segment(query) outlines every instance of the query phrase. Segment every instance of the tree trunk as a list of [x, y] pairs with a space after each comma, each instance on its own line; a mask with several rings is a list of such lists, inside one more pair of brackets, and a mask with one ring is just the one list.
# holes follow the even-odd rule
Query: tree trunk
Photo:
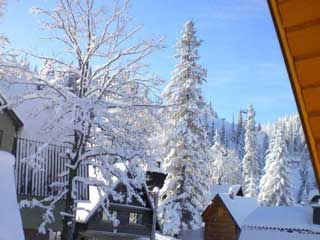
[[75, 169], [69, 169], [70, 172], [68, 176], [68, 190], [66, 197], [65, 204], [65, 208], [64, 212], [70, 214], [70, 216], [63, 216], [62, 221], [63, 228], [61, 236], [61, 240], [74, 240], [75, 219], [75, 216], [73, 211], [74, 209], [74, 200], [71, 195], [72, 191], [72, 183], [73, 179], [77, 174], [77, 170]]
[[[65, 205], [65, 209], [64, 212], [68, 214], [67, 215], [62, 217], [62, 225], [63, 227], [61, 236], [61, 240], [73, 240], [74, 238], [75, 221], [74, 204], [74, 200], [72, 197], [72, 192], [73, 188], [72, 184], [73, 182], [73, 178], [77, 176], [77, 168], [73, 169], [74, 168], [69, 168], [68, 180], [68, 184], [67, 187], [68, 191], [66, 195]], [[70, 163], [72, 165], [73, 165], [78, 161], [80, 153], [81, 145], [83, 137], [83, 136], [75, 132], [74, 137], [73, 152], [76, 153], [74, 157], [72, 159], [69, 155]]]

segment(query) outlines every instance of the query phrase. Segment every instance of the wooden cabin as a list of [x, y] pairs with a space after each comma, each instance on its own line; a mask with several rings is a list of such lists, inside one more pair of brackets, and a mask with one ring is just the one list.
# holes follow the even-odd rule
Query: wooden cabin
[[[94, 205], [85, 202], [78, 204], [78, 208], [86, 208], [84, 211], [82, 210], [77, 211], [77, 218], [76, 216], [77, 223], [76, 227], [77, 235], [77, 239], [82, 240], [93, 239], [113, 239], [117, 240], [128, 239], [133, 239], [150, 238], [152, 233], [152, 226], [155, 224], [159, 227], [157, 222], [153, 222], [153, 217], [156, 212], [154, 204], [154, 199], [149, 192], [155, 187], [162, 187], [165, 179], [165, 175], [161, 173], [147, 172], [148, 184], [144, 186], [140, 189], [136, 189], [136, 192], [140, 195], [142, 202], [138, 201], [137, 199], [133, 198], [131, 202], [121, 202], [109, 196], [108, 199], [110, 203], [109, 208], [110, 213], [117, 219], [119, 220], [118, 224], [114, 224], [111, 220], [105, 213], [100, 205], [101, 199]], [[122, 184], [117, 184], [114, 191], [120, 192], [126, 197], [126, 187]]]
[[203, 220], [205, 224], [204, 233], [204, 240], [237, 240], [240, 234], [242, 223], [247, 216], [256, 209], [259, 205], [255, 199], [237, 196], [232, 194], [223, 193], [216, 195], [211, 203], [205, 210], [202, 215]]
[[320, 0], [268, 0], [270, 9], [278, 36], [288, 72], [291, 84], [308, 144], [318, 185], [320, 187]]

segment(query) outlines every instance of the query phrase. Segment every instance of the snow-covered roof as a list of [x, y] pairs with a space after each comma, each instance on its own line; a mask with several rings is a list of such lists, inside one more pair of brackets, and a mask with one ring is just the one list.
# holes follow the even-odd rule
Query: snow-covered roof
[[[77, 202], [76, 221], [82, 223], [86, 223], [96, 211], [100, 208], [107, 196], [105, 194], [102, 189], [97, 188], [99, 187], [93, 186], [89, 186], [89, 200], [79, 201]], [[93, 168], [89, 167], [89, 176], [94, 177], [101, 180], [104, 177], [98, 173], [99, 172], [93, 170]], [[153, 207], [153, 203], [150, 196], [146, 186], [143, 186], [143, 191], [145, 191], [147, 198], [146, 200], [148, 201], [151, 207]], [[116, 189], [116, 188], [120, 183], [118, 179], [114, 177], [113, 176], [112, 181], [113, 181], [111, 187], [110, 185], [110, 189]], [[117, 164], [118, 168], [122, 171], [126, 171], [126, 169], [125, 165], [121, 164]], [[127, 205], [128, 207], [132, 207], [131, 205]], [[125, 206], [124, 204], [121, 206]]]
[[259, 207], [248, 216], [245, 220], [242, 225], [242, 229], [240, 237], [240, 240], [253, 240], [257, 239], [262, 240], [270, 239], [275, 240], [284, 240], [282, 239], [291, 240], [315, 240], [320, 239], [320, 225], [316, 225], [312, 223], [313, 215], [313, 211], [311, 207], [283, 207]]
[[259, 207], [260, 205], [256, 199], [252, 198], [245, 197], [233, 196], [233, 198], [230, 197], [229, 194], [219, 194], [219, 196], [234, 219], [239, 227], [242, 226], [243, 223], [247, 216], [252, 213], [255, 209]]
[[[106, 197], [104, 194], [99, 193], [99, 191], [97, 187], [91, 186], [90, 192], [89, 196], [97, 196], [93, 199], [88, 200], [90, 201], [80, 201], [77, 203], [76, 220], [78, 222], [83, 223], [87, 223], [88, 221], [101, 206], [102, 202]], [[126, 207], [132, 209], [148, 209], [145, 207], [140, 207], [128, 204], [122, 204], [120, 203], [122, 207]], [[147, 192], [147, 188], [145, 185], [142, 190], [146, 191], [147, 197], [147, 201], [149, 201], [150, 205], [151, 206], [153, 206], [149, 195]], [[111, 207], [113, 205], [119, 205], [115, 203], [110, 203]], [[149, 209], [152, 210], [151, 208]]]
[[[84, 223], [88, 221], [89, 219], [93, 214], [100, 206], [100, 205], [105, 198], [105, 194], [102, 190], [95, 186], [89, 186], [89, 200], [79, 201], [77, 202], [76, 221], [79, 222]], [[99, 180], [103, 180], [104, 179], [102, 175], [98, 171], [91, 167], [89, 167], [89, 176], [95, 178]], [[112, 185], [111, 187], [113, 190], [118, 183], [118, 179], [114, 177], [112, 179]], [[122, 164], [118, 165], [118, 166], [121, 171], [125, 171], [125, 166]]]
[[[28, 84], [29, 80], [20, 78], [12, 77], [8, 77], [8, 82], [0, 82], [0, 87], [1, 91], [0, 93], [4, 99], [8, 102], [11, 109], [23, 123], [23, 127], [19, 133], [19, 137], [44, 142], [42, 141], [46, 141], [52, 137], [49, 133], [46, 132], [48, 124], [54, 118], [56, 114], [53, 108], [51, 107], [52, 103], [46, 99], [41, 98], [33, 99], [21, 102], [18, 104], [16, 104], [18, 98], [24, 95], [34, 93], [37, 91], [36, 86]], [[55, 139], [55, 141], [62, 139], [63, 133], [60, 134], [59, 139]], [[11, 81], [15, 81], [21, 84], [10, 84]], [[14, 106], [10, 106], [10, 103], [15, 103]]]
[[89, 189], [89, 195], [90, 199], [87, 201], [79, 201], [77, 204], [76, 217], [76, 221], [82, 223], [86, 223], [99, 206], [101, 198], [105, 196], [101, 195], [103, 196], [100, 196], [101, 194], [98, 189], [98, 188], [94, 186], [90, 186]]

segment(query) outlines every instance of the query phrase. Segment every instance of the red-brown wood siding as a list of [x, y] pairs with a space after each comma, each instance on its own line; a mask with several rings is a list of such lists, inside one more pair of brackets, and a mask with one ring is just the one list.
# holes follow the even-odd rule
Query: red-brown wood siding
[[205, 240], [234, 240], [238, 239], [240, 232], [239, 228], [225, 206], [221, 199], [217, 196], [213, 201], [209, 207], [208, 207], [203, 215], [203, 220], [205, 223], [205, 233], [204, 231]]

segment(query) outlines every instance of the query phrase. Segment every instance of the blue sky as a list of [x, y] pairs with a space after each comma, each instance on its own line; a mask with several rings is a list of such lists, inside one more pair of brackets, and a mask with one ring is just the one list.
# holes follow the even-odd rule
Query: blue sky
[[[296, 107], [276, 35], [266, 0], [181, 0], [132, 0], [130, 10], [135, 22], [144, 24], [144, 28], [141, 34], [146, 37], [166, 36], [165, 44], [166, 48], [148, 59], [152, 71], [165, 80], [168, 80], [176, 62], [173, 57], [175, 53], [175, 42], [179, 37], [185, 21], [192, 18], [195, 22], [198, 32], [198, 36], [203, 42], [200, 51], [201, 63], [208, 71], [207, 83], [203, 84], [203, 91], [207, 101], [211, 101], [219, 116], [231, 120], [233, 112], [236, 118], [239, 110], [245, 108], [252, 103], [257, 113], [257, 121], [262, 122], [272, 121], [284, 115], [296, 112]], [[54, 0], [33, 0], [23, 1], [9, 0], [6, 15], [1, 24], [1, 31], [9, 37], [13, 47], [33, 49], [38, 52], [52, 54], [57, 51], [54, 44], [39, 39], [44, 34], [39, 31], [39, 18], [29, 15], [29, 7], [40, 6], [54, 7]], [[96, 0], [101, 3], [105, 0]]]

